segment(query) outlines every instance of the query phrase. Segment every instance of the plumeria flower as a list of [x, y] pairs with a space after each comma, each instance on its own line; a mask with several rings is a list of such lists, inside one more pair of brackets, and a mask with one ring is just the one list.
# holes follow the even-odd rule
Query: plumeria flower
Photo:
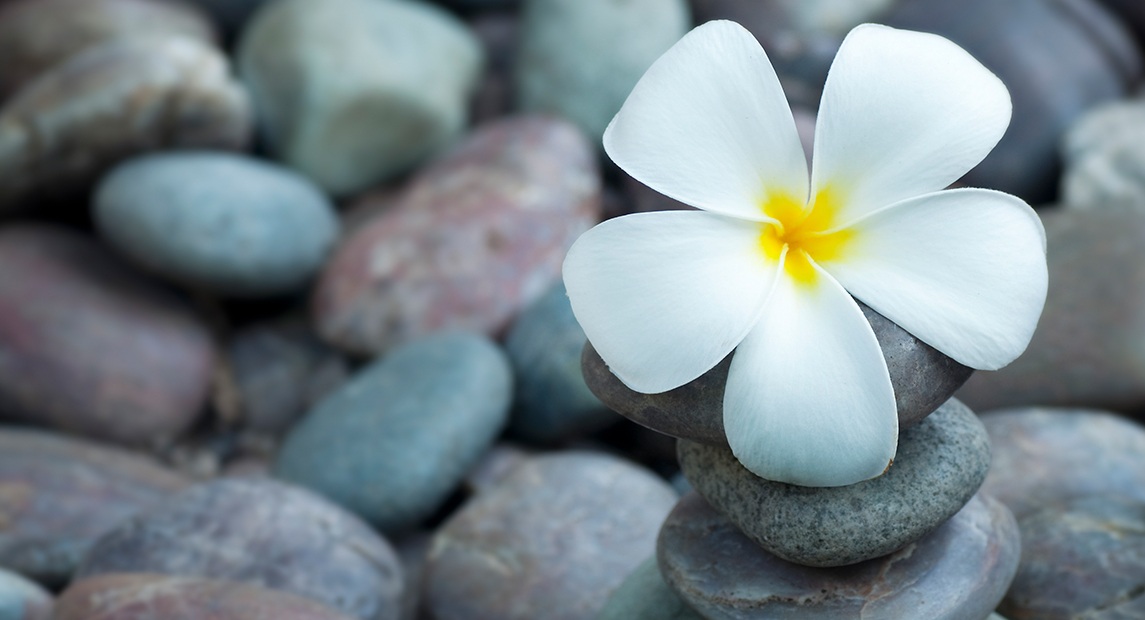
[[631, 389], [645, 393], [664, 392], [694, 380], [735, 349], [726, 384], [723, 413], [727, 439], [738, 461], [761, 478], [807, 486], [842, 486], [879, 476], [891, 464], [897, 448], [898, 424], [893, 390], [880, 346], [854, 299], [860, 300], [949, 357], [977, 369], [998, 369], [1025, 350], [1044, 305], [1047, 285], [1044, 230], [1034, 210], [1015, 196], [984, 189], [944, 189], [983, 159], [1003, 135], [1011, 116], [1010, 96], [1001, 81], [958, 46], [938, 36], [873, 25], [858, 26], [845, 38], [828, 75], [819, 112], [810, 174], [780, 83], [764, 51], [746, 29], [730, 22], [708, 22], [685, 36], [646, 72], [604, 134], [604, 149], [621, 168], [650, 187], [701, 210], [634, 214], [604, 222], [579, 238], [564, 263], [564, 277], [574, 312], [588, 338], [615, 375]]

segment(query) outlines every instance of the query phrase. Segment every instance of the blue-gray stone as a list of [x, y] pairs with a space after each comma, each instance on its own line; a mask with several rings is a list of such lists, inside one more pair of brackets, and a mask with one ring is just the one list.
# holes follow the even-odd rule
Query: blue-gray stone
[[304, 286], [323, 261], [339, 234], [336, 214], [328, 199], [304, 178], [284, 168], [241, 155], [218, 152], [174, 152], [142, 156], [118, 166], [101, 182], [95, 197], [95, 221], [102, 235], [124, 254], [146, 268], [174, 280], [219, 294], [243, 297], [256, 297], [289, 292]]
[[644, 562], [633, 571], [611, 596], [595, 620], [701, 620], [704, 618], [690, 607], [666, 584], [659, 570], [655, 555]]
[[558, 284], [519, 315], [512, 326], [505, 341], [506, 349], [516, 374], [515, 402], [508, 427], [515, 436], [530, 442], [551, 443], [603, 428], [622, 418], [604, 406], [586, 385], [581, 369], [581, 354], [586, 342], [586, 336], [573, 314], [563, 282]]
[[990, 466], [990, 447], [986, 429], [971, 410], [953, 398], [921, 422], [901, 433], [893, 464], [881, 476], [848, 486], [821, 488], [804, 487], [761, 479], [739, 464], [730, 449], [684, 440], [677, 443], [681, 468], [697, 492], [760, 546], [782, 559], [802, 565], [824, 567], [848, 565], [889, 554], [925, 536], [959, 511], [980, 487]]
[[524, 4], [519, 58], [515, 78], [519, 106], [526, 111], [552, 113], [570, 119], [598, 145], [604, 130], [648, 67], [686, 33], [691, 23], [686, 0], [527, 0]]
[[39, 585], [17, 574], [4, 570], [0, 570], [0, 620], [48, 620], [51, 616], [52, 600], [50, 594]]
[[396, 531], [414, 525], [434, 512], [493, 443], [507, 421], [512, 392], [512, 371], [503, 351], [483, 336], [453, 332], [435, 335], [400, 346], [360, 371], [347, 383], [319, 403], [289, 434], [274, 465], [275, 475], [320, 492], [385, 531]]

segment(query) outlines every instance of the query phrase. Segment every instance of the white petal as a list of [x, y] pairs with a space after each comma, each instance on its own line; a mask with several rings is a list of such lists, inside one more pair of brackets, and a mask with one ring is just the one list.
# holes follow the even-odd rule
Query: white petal
[[1004, 366], [1021, 354], [1029, 343], [1046, 299], [1047, 281], [1044, 228], [1035, 212], [1019, 198], [999, 192], [979, 189], [958, 189], [938, 192], [898, 203], [854, 224], [853, 235], [833, 260], [822, 264], [851, 294], [928, 344], [965, 365], [980, 369], [994, 369]]
[[1007, 129], [1012, 111], [1008, 90], [998, 78], [956, 44], [936, 35], [895, 29], [883, 26], [863, 25], [852, 30], [840, 48], [828, 75], [817, 121], [813, 170], [813, 195], [827, 187], [842, 205], [838, 221], [845, 222], [903, 199], [943, 189], [979, 163], [992, 150]]
[[808, 178], [806, 161], [789, 108], [776, 75], [763, 49], [750, 33], [736, 23], [714, 20], [692, 30], [650, 67], [604, 133], [604, 148], [613, 161], [637, 180], [674, 199], [705, 210], [760, 221], [765, 219], [760, 204], [777, 192], [802, 205], [807, 198]]
[[733, 349], [756, 322], [776, 273], [777, 262], [768, 260], [760, 247], [760, 225], [699, 211], [638, 213], [606, 221], [581, 236], [570, 249], [564, 264], [564, 278], [574, 314], [594, 347], [619, 379], [634, 390], [646, 393], [664, 392], [691, 381], [714, 366]]
[[738, 347], [731, 363], [724, 399], [724, 424], [729, 443], [738, 460], [750, 471], [766, 479], [806, 486], [843, 486], [880, 476], [895, 455], [898, 433], [897, 410], [886, 364], [871, 328], [852, 298], [828, 275], [821, 271], [813, 284], [798, 283], [786, 276], [779, 277], [759, 323]]

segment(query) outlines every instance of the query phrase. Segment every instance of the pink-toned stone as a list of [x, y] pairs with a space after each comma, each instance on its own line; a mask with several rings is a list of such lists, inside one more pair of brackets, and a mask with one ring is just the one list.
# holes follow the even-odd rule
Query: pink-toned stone
[[442, 329], [457, 328], [496, 334], [526, 305], [541, 295], [559, 277], [562, 260], [573, 241], [600, 217], [600, 183], [593, 149], [579, 132], [566, 122], [542, 117], [516, 117], [485, 126], [415, 178], [401, 201], [349, 236], [335, 252], [317, 286], [313, 307], [320, 333], [331, 342], [354, 353], [375, 354], [414, 337]]
[[133, 272], [95, 242], [70, 230], [38, 225], [18, 225], [0, 229], [0, 400], [4, 417], [54, 427], [78, 434], [128, 444], [162, 444], [176, 437], [194, 421], [208, 396], [215, 355], [209, 332], [187, 309]]

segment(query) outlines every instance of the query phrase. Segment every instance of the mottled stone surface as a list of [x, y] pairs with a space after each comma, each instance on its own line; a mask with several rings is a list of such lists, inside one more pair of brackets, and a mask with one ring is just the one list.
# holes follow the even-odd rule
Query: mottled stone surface
[[710, 620], [805, 620], [851, 618], [878, 620], [924, 619], [931, 620], [981, 620], [1000, 602], [1018, 566], [1020, 550], [1019, 530], [1012, 515], [1002, 504], [979, 494], [942, 526], [922, 539], [891, 555], [844, 567], [816, 568], [789, 563], [756, 547], [742, 533], [694, 493], [682, 499], [665, 522], [658, 541], [658, 559], [665, 581], [686, 601]]
[[999, 189], [1019, 196], [1034, 204], [1046, 202], [1055, 196], [1060, 172], [1059, 140], [1072, 123], [1093, 106], [1123, 97], [1142, 75], [1142, 56], [1127, 30], [1103, 7], [1093, 0], [1011, 0], [1003, 3], [992, 0], [965, 0], [955, 3], [944, 0], [900, 0], [878, 21], [895, 27], [932, 32], [956, 42], [1005, 82], [1013, 101], [1014, 113], [1007, 131], [990, 155], [963, 179], [969, 186]]
[[145, 574], [113, 574], [90, 578], [73, 584], [62, 594], [57, 604], [54, 620], [229, 620], [349, 620], [354, 617], [344, 615], [328, 607], [291, 594], [236, 582]]
[[0, 570], [0, 620], [51, 620], [53, 597], [39, 585], [15, 573]]
[[516, 467], [532, 458], [534, 454], [516, 445], [509, 443], [500, 443], [493, 446], [467, 473], [465, 477], [465, 485], [468, 491], [474, 494], [484, 492], [493, 488], [504, 480]]
[[205, 151], [147, 154], [119, 165], [101, 180], [94, 197], [94, 219], [100, 232], [116, 249], [144, 268], [172, 280], [220, 295], [253, 298], [293, 292], [305, 286], [322, 264], [340, 231], [333, 205], [318, 188], [294, 171], [243, 155]]
[[83, 193], [103, 172], [130, 156], [159, 149], [200, 148], [231, 150], [243, 148], [248, 142], [252, 124], [245, 90], [228, 74], [227, 59], [216, 49], [194, 39], [137, 37], [111, 40], [72, 56], [28, 84], [0, 108], [0, 210], [32, 205], [40, 198]]
[[362, 620], [387, 620], [396, 617], [402, 585], [401, 567], [390, 545], [353, 516], [308, 491], [266, 479], [221, 479], [187, 489], [164, 504], [133, 517], [101, 537], [86, 555], [76, 579], [115, 573], [155, 573], [175, 576], [212, 578], [251, 584], [307, 597]]
[[181, 476], [144, 457], [117, 449], [43, 432], [8, 427], [0, 431], [0, 565], [53, 587], [66, 583], [82, 556], [97, 538], [133, 514], [162, 504], [190, 482]]
[[[723, 425], [723, 397], [727, 374], [734, 352], [705, 374], [688, 384], [662, 394], [641, 394], [630, 389], [611, 373], [590, 344], [585, 348], [582, 359], [583, 376], [589, 388], [608, 406], [637, 423], [669, 435], [719, 446], [727, 446]], [[867, 318], [882, 349], [895, 394], [901, 431], [919, 422], [945, 402], [972, 374], [974, 370], [956, 362], [913, 336], [860, 302], [860, 307]]]
[[462, 23], [438, 7], [422, 2], [378, 2], [374, 0], [281, 0], [258, 12], [243, 32], [236, 55], [244, 80], [249, 86], [272, 155], [309, 176], [329, 192], [340, 196], [360, 191], [403, 172], [455, 139], [465, 127], [467, 100], [474, 87], [482, 61], [480, 45]]
[[985, 413], [981, 418], [992, 443], [993, 461], [982, 490], [1004, 502], [1019, 519], [1042, 509], [1092, 494], [1118, 495], [1145, 502], [1145, 428], [1121, 417], [1102, 411], [1046, 408], [1018, 408]]
[[569, 119], [598, 145], [605, 129], [647, 68], [689, 30], [691, 23], [686, 0], [531, 0], [523, 4], [519, 50], [515, 74], [515, 90], [519, 108], [530, 112], [554, 114]]
[[621, 419], [603, 404], [587, 387], [581, 369], [581, 356], [587, 339], [574, 315], [563, 283], [558, 283], [517, 317], [506, 335], [505, 347], [515, 373], [515, 398], [508, 429], [515, 436], [526, 441], [541, 443], [556, 442], [601, 429]]
[[661, 574], [655, 557], [651, 557], [639, 565], [614, 592], [595, 620], [702, 620], [702, 616], [686, 604], [665, 582]]
[[349, 364], [339, 353], [324, 345], [303, 321], [287, 321], [252, 325], [234, 334], [228, 346], [228, 361], [238, 390], [244, 428], [261, 433], [276, 434], [284, 432], [311, 407], [344, 382], [350, 374]]
[[599, 454], [569, 452], [538, 457], [516, 468], [500, 485], [472, 499], [437, 532], [431, 549], [425, 590], [430, 613], [436, 620], [530, 620], [541, 618], [556, 620], [590, 620], [598, 613], [613, 590], [654, 550], [656, 531], [677, 498], [672, 488], [652, 473], [619, 458]]
[[402, 201], [347, 237], [332, 257], [318, 283], [313, 305], [319, 331], [331, 342], [354, 352], [375, 353], [412, 338], [445, 328], [468, 329], [492, 334], [500, 332], [519, 311], [543, 294], [558, 278], [565, 254], [573, 241], [599, 218], [600, 183], [592, 148], [581, 134], [565, 122], [539, 117], [516, 117], [486, 125], [417, 176]]
[[438, 509], [494, 441], [506, 423], [512, 396], [512, 371], [502, 351], [486, 338], [475, 334], [444, 333], [407, 343], [366, 367], [321, 402], [290, 432], [277, 458], [274, 471], [281, 478], [314, 489], [386, 531], [394, 531], [415, 525]]
[[999, 610], [1013, 620], [1065, 620], [1079, 618], [1090, 620], [1114, 620], [1145, 617], [1145, 600], [1142, 596], [1142, 583], [1145, 579], [1145, 502], [1112, 496], [1092, 496], [1032, 514], [1020, 521], [1022, 545], [1021, 563], [1014, 581]]
[[881, 477], [842, 487], [818, 488], [797, 486], [760, 479], [742, 466], [729, 449], [681, 439], [677, 447], [681, 467], [694, 489], [763, 548], [788, 561], [813, 566], [842, 566], [892, 553], [932, 531], [961, 509], [980, 487], [990, 465], [990, 448], [986, 432], [972, 411], [953, 399], [921, 423], [901, 433], [895, 461]]
[[1067, 133], [1063, 141], [1065, 168], [1061, 182], [1061, 200], [1066, 208], [1089, 210], [1096, 209], [1131, 210], [1145, 211], [1145, 108], [1145, 101], [1131, 100], [1104, 105], [1094, 109], [1081, 118]]
[[111, 39], [137, 35], [141, 33], [157, 37], [190, 37], [210, 44], [215, 38], [213, 26], [205, 15], [185, 3], [169, 0], [13, 0], [0, 5], [0, 58], [5, 59], [0, 68], [0, 101], [59, 62], [89, 47]]
[[71, 230], [39, 225], [14, 225], [0, 229], [0, 411], [5, 418], [58, 427], [77, 434], [132, 444], [162, 444], [176, 437], [194, 421], [207, 397], [215, 355], [209, 333], [188, 310], [133, 273], [95, 242]]
[[1132, 411], [1145, 407], [1145, 339], [1137, 336], [1145, 333], [1145, 265], [1140, 261], [1141, 248], [1145, 246], [1145, 213], [1131, 212], [1111, 213], [1087, 210], [1046, 210], [1041, 213], [1047, 234], [1049, 289], [1044, 311], [1027, 351], [1014, 362], [1000, 371], [977, 373], [956, 395], [977, 410], [1030, 405], [1072, 406]]

